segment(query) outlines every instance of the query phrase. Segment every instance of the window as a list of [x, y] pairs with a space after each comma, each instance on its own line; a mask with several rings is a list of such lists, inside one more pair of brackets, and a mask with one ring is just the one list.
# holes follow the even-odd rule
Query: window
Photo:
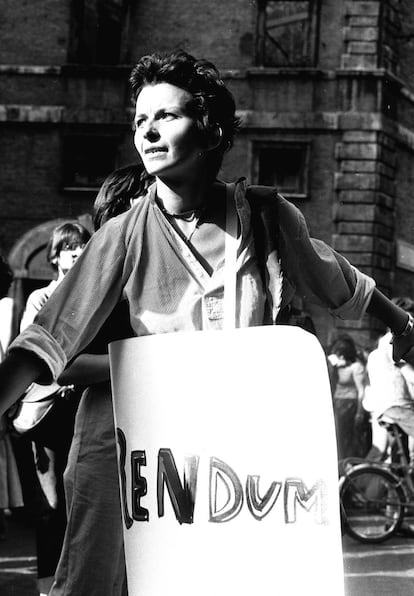
[[292, 0], [257, 0], [258, 9], [257, 16], [256, 55], [256, 64], [260, 66], [275, 67], [304, 67], [315, 66], [316, 60], [318, 13], [319, 0], [306, 0], [302, 1]]
[[69, 49], [69, 62], [80, 64], [93, 64], [116, 65], [127, 61], [127, 49], [126, 45], [128, 21], [129, 17], [127, 0], [72, 0], [70, 44]]
[[89, 191], [96, 192], [108, 174], [115, 169], [116, 165], [117, 151], [120, 140], [117, 135], [109, 135], [80, 134], [69, 134], [64, 137], [63, 146], [63, 174], [64, 178], [63, 182], [64, 190]]
[[301, 143], [274, 142], [270, 143], [256, 143], [254, 147], [253, 179], [259, 184], [276, 187], [279, 192], [285, 196], [293, 198], [306, 198], [308, 195], [308, 174], [309, 152], [309, 144], [304, 142]]

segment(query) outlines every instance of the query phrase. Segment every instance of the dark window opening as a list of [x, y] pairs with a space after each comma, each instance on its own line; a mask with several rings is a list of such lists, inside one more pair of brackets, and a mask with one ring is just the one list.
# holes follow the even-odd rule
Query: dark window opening
[[259, 184], [276, 187], [279, 192], [286, 196], [300, 198], [304, 198], [308, 196], [308, 185], [307, 181], [308, 171], [308, 163], [309, 147], [307, 143], [290, 144], [286, 143], [260, 145], [256, 146], [255, 153], [255, 165], [256, 175], [254, 176]]
[[90, 64], [117, 65], [127, 60], [126, 35], [129, 17], [128, 4], [125, 0], [72, 0], [71, 27], [69, 54], [69, 62], [80, 64]]
[[318, 0], [258, 0], [256, 47], [256, 64], [260, 66], [277, 67], [307, 67], [315, 65], [316, 60], [318, 13]]

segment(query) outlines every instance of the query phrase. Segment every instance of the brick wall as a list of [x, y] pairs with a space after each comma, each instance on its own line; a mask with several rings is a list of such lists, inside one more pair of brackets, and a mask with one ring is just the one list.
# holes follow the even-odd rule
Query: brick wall
[[381, 24], [380, 17], [381, 1], [361, 1], [351, 0], [345, 2], [344, 29], [344, 50], [341, 61], [341, 67], [345, 69], [371, 69], [378, 67], [378, 45], [380, 40]]
[[69, 27], [69, 15], [70, 1], [55, 0], [2, 0], [0, 24], [1, 54], [1, 63], [6, 64], [60, 64], [65, 63], [67, 54]]
[[144, 54], [155, 50], [162, 51], [169, 51], [173, 48], [181, 48], [193, 53], [198, 57], [209, 58], [221, 68], [241, 68], [254, 65], [254, 39], [256, 7], [254, 2], [243, 0], [235, 0], [224, 2], [220, 0], [193, 0], [187, 3], [180, 0], [168, 0], [168, 2], [154, 2], [150, 0], [140, 0], [136, 4], [131, 27], [136, 33], [131, 42], [131, 58], [133, 62]]
[[[345, 256], [356, 266], [374, 278], [379, 288], [389, 295], [393, 292], [394, 245], [395, 223], [394, 212], [396, 188], [395, 183], [395, 142], [393, 138], [381, 131], [381, 120], [376, 131], [349, 128], [343, 131], [341, 140], [336, 146], [337, 170], [335, 181], [336, 201], [333, 214], [336, 225], [336, 233], [333, 239], [334, 247]], [[377, 322], [367, 320], [356, 323], [340, 323], [341, 328], [355, 328], [374, 331], [379, 327]], [[348, 119], [349, 127], [352, 120]]]

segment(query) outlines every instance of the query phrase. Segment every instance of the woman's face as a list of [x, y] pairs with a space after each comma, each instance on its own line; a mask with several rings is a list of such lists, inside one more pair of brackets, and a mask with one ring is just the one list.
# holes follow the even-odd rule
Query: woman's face
[[80, 255], [83, 251], [85, 245], [76, 244], [76, 243], [72, 246], [66, 246], [61, 249], [56, 258], [56, 263], [59, 271], [65, 275], [72, 267]]
[[145, 86], [140, 93], [136, 102], [135, 128], [134, 143], [148, 173], [166, 180], [181, 180], [198, 173], [203, 162], [201, 158], [205, 149], [203, 145], [203, 137], [195, 119], [188, 114], [187, 106], [192, 97], [187, 91], [168, 83], [157, 83], [159, 84]]

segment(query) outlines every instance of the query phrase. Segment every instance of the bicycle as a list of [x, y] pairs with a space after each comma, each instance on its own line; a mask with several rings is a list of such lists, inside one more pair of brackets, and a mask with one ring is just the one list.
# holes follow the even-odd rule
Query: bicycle
[[389, 435], [395, 446], [395, 461], [387, 462], [381, 462], [366, 460], [359, 458], [347, 458], [340, 461], [340, 474], [339, 489], [342, 527], [343, 531], [362, 543], [379, 543], [385, 541], [398, 532], [405, 517], [414, 507], [414, 485], [413, 478], [414, 466], [410, 463], [404, 448], [401, 430], [397, 424], [384, 418], [381, 422], [386, 428]]

